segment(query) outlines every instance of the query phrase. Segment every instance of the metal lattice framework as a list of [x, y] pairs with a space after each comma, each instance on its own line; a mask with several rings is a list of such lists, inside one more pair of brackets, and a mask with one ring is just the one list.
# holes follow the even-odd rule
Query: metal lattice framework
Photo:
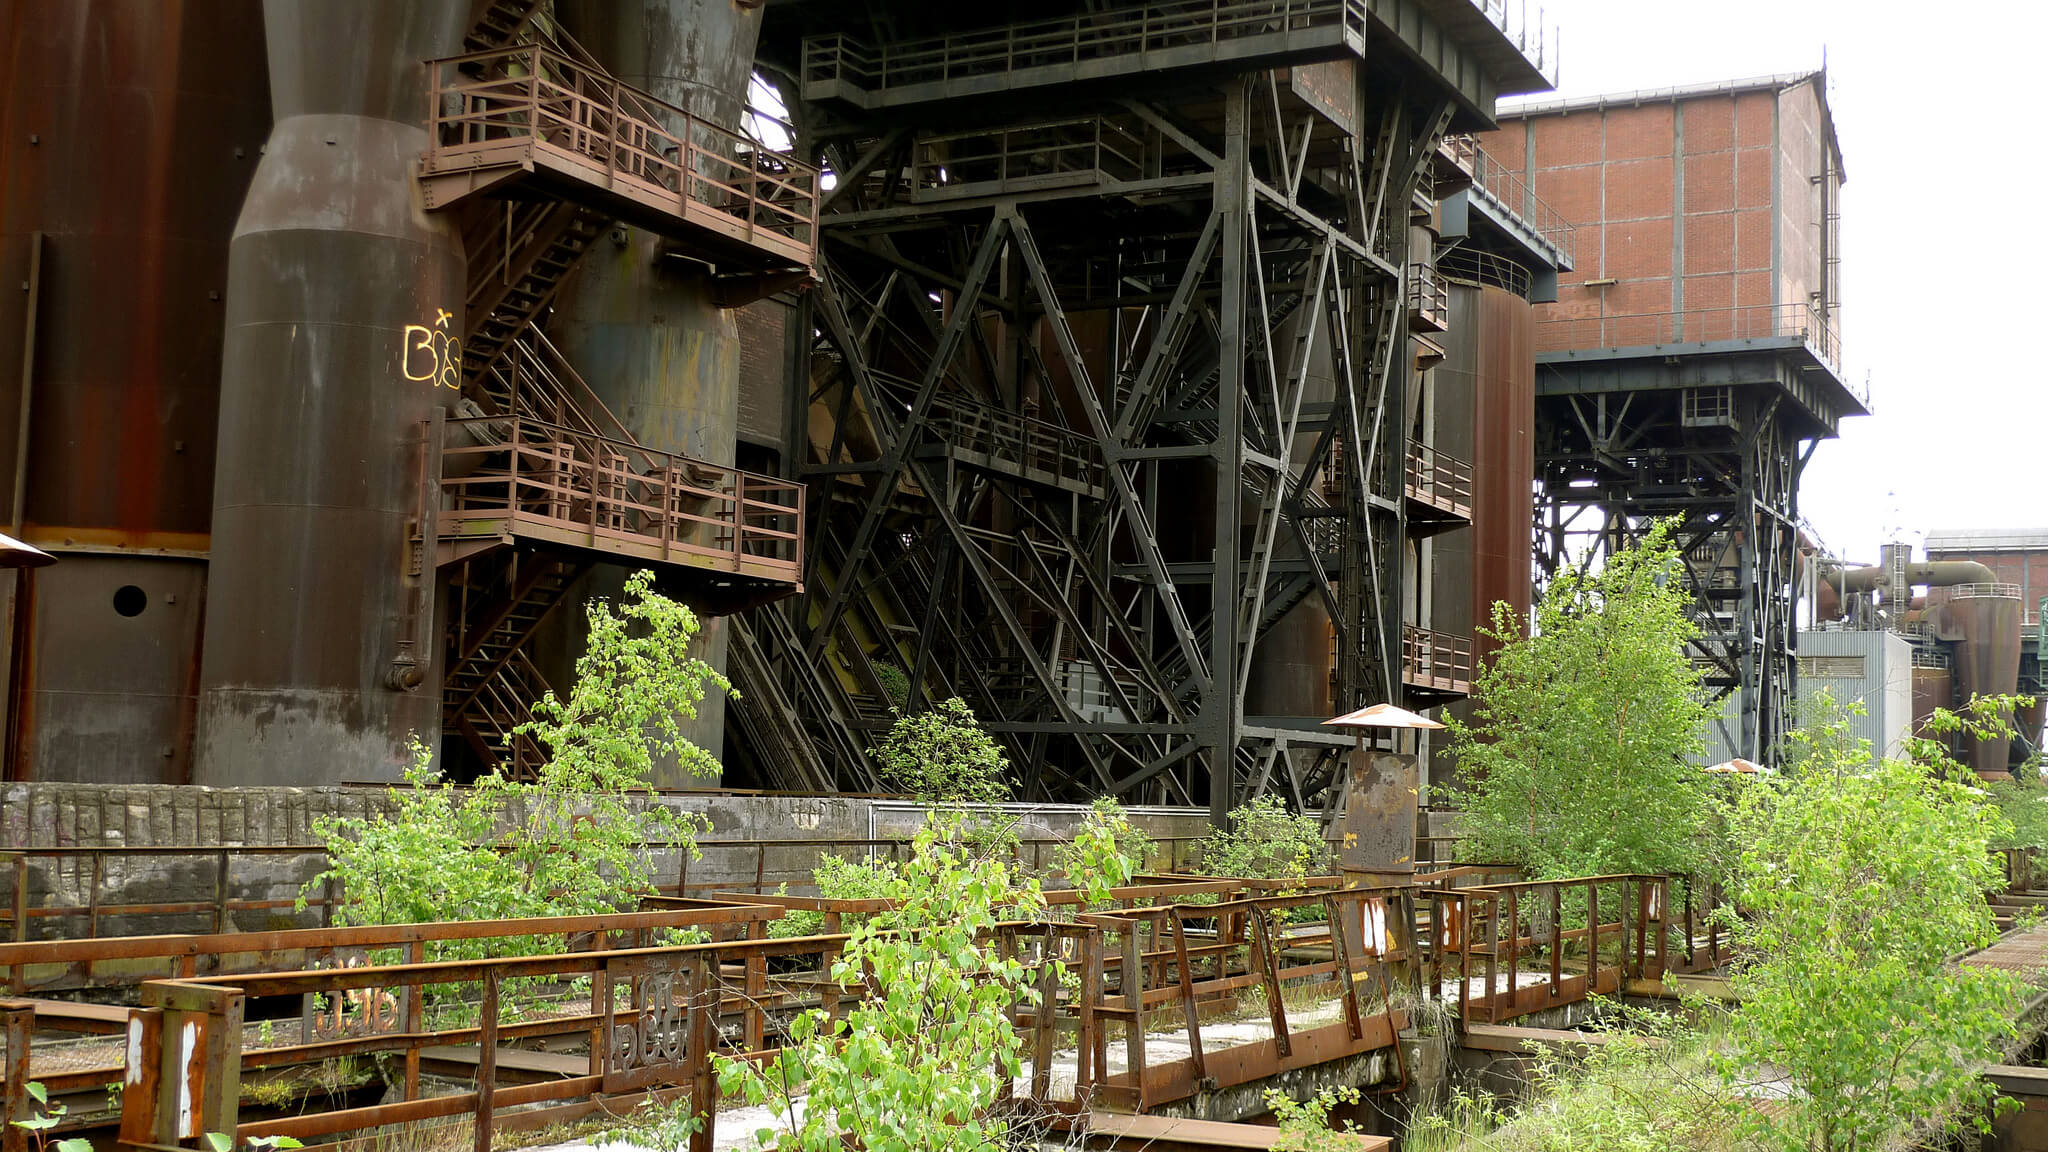
[[[1245, 715], [1245, 689], [1261, 637], [1302, 599], [1320, 596], [1333, 622], [1337, 701], [1342, 708], [1402, 697], [1404, 488], [1410, 484], [1409, 228], [1454, 104], [1436, 87], [1364, 84], [1365, 64], [1347, 59], [1334, 70], [1349, 117], [1311, 103], [1284, 73], [1244, 69], [1167, 102], [1119, 94], [1025, 119], [992, 110], [977, 127], [894, 108], [886, 118], [813, 103], [798, 120], [836, 183], [823, 206], [819, 286], [804, 302], [814, 340], [796, 373], [793, 409], [811, 414], [811, 549], [803, 599], [749, 616], [751, 633], [771, 629], [798, 665], [739, 655], [797, 708], [871, 734], [932, 696], [960, 695], [1007, 746], [1028, 797], [1104, 794], [1207, 804], [1219, 815], [1252, 794], [1279, 788], [1303, 806], [1328, 784], [1346, 739]], [[822, 738], [782, 761], [854, 786], [874, 780], [861, 756]]]
[[[1537, 408], [1539, 568], [1548, 576], [1567, 568], [1588, 572], [1647, 533], [1659, 519], [1673, 520], [1701, 635], [1690, 652], [1710, 689], [1736, 703], [1722, 715], [1719, 736], [1731, 755], [1769, 762], [1789, 719], [1793, 692], [1799, 478], [1822, 432], [1810, 414], [1770, 383], [1664, 387], [1643, 376], [1640, 389], [1584, 390], [1589, 373], [1553, 366], [1542, 369]], [[1664, 372], [1661, 360], [1645, 372]]]

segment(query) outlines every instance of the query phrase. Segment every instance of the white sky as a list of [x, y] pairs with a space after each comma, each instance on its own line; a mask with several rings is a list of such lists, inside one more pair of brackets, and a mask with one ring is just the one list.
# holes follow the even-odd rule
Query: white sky
[[1562, 95], [1579, 96], [1809, 70], [1826, 58], [1847, 180], [1843, 196], [1844, 341], [1848, 375], [1871, 382], [1875, 415], [1846, 421], [1841, 439], [1819, 447], [1801, 490], [1801, 510], [1837, 554], [1874, 564], [1883, 539], [1919, 540], [1931, 528], [2048, 527], [2041, 463], [2048, 457], [2048, 395], [2039, 387], [2048, 321], [2035, 306], [2048, 292], [2048, 234], [2033, 217], [2048, 207], [2048, 159], [2036, 142], [2048, 29], [2048, 1], [1984, 0], [1948, 8], [1898, 0], [1545, 0], [1549, 18], [1562, 29]]

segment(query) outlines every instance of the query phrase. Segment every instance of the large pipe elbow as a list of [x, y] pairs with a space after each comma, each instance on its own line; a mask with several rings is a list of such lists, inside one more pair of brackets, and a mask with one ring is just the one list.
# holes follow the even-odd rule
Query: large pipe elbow
[[[1939, 587], [1998, 582], [1995, 573], [1986, 565], [1973, 561], [1925, 561], [1904, 565], [1905, 582], [1910, 586]], [[1837, 571], [1826, 576], [1842, 592], [1867, 592], [1883, 584], [1886, 579], [1885, 569], [1882, 565]]]

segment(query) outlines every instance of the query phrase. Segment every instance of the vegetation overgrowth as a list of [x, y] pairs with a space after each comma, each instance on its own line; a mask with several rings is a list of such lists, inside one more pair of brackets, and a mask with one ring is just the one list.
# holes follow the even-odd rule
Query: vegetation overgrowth
[[1501, 645], [1475, 680], [1471, 719], [1448, 719], [1449, 739], [1466, 783], [1452, 794], [1473, 858], [1521, 865], [1534, 879], [1639, 872], [1711, 876], [1725, 866], [1725, 803], [1713, 780], [1696, 768], [1706, 726], [1715, 712], [1685, 649], [1698, 636], [1671, 523], [1662, 523], [1590, 576], [1564, 571], [1552, 579], [1538, 606], [1532, 635], [1505, 604], [1496, 604], [1489, 637]]

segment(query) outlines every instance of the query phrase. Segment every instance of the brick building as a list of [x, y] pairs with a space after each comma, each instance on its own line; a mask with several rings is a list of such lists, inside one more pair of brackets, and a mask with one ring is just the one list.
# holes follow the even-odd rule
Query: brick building
[[1576, 226], [1576, 267], [1561, 272], [1556, 301], [1539, 310], [1535, 425], [1540, 570], [1586, 564], [1642, 535], [1657, 518], [1676, 518], [1702, 634], [1691, 654], [1726, 703], [1711, 755], [1770, 759], [1789, 712], [1795, 682], [1797, 494], [1800, 474], [1817, 441], [1835, 436], [1840, 418], [1866, 413], [1866, 401], [1844, 383], [1839, 347], [1841, 156], [1821, 72], [1705, 85], [1534, 103], [1503, 111], [1498, 130], [1479, 137], [1484, 152], [1520, 177], [1531, 201], [1543, 201]]
[[1772, 336], [1799, 326], [1809, 309], [1831, 340], [1839, 328], [1839, 202], [1844, 170], [1821, 72], [1533, 104], [1503, 112], [1501, 130], [1481, 136], [1482, 147], [1505, 166], [1518, 170], [1535, 193], [1578, 226], [1576, 270], [1562, 274], [1558, 301], [1546, 309], [1542, 348], [1563, 349]]

